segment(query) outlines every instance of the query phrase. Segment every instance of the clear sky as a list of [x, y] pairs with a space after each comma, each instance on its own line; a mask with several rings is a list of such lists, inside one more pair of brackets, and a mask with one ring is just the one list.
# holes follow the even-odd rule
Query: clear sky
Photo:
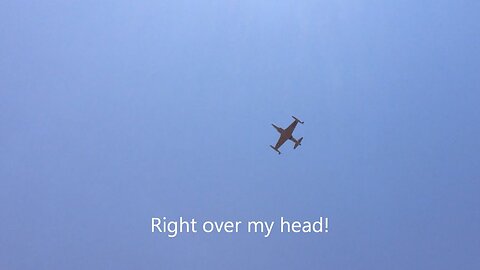
[[[0, 269], [452, 269], [480, 269], [480, 35], [480, 1], [382, 1], [70, 1], [5, 1], [0, 3]], [[286, 218], [312, 220], [320, 216], [330, 217], [329, 233], [316, 235], [290, 235], [274, 233], [267, 239], [257, 234], [181, 235], [174, 239], [150, 232], [150, 218], [157, 216], [240, 220]], [[295, 136], [304, 136], [303, 145], [294, 151], [290, 141], [282, 147], [283, 155], [278, 155], [267, 146], [279, 138], [271, 123], [287, 127], [293, 114], [306, 122], [296, 128]]]

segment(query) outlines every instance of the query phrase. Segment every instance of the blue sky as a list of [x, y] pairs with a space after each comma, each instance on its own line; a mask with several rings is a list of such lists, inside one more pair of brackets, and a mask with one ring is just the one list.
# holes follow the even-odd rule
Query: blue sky
[[[24, 1], [2, 1], [0, 11], [0, 269], [10, 269], [320, 269], [479, 269], [480, 265], [480, 196], [480, 107], [480, 37], [479, 2], [473, 1]], [[281, 215], [291, 219], [314, 220], [320, 216], [330, 217], [329, 233], [317, 235], [294, 235], [274, 233], [268, 239], [250, 234], [182, 235], [174, 239], [150, 232], [150, 218], [156, 216], [243, 220], [254, 219], [277, 220]], [[305, 121], [294, 133], [304, 137], [303, 145], [293, 152], [291, 143], [284, 144], [280, 157], [267, 146], [279, 138], [271, 123], [287, 127], [293, 114]]]

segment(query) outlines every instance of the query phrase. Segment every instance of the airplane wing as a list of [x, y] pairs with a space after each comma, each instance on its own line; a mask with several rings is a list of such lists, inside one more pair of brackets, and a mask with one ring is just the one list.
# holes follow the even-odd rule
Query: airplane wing
[[290, 124], [286, 130], [285, 128], [285, 132], [287, 132], [287, 134], [292, 134], [295, 128], [298, 123], [299, 122], [295, 120], [295, 121]]
[[285, 142], [289, 139], [283, 136], [280, 136], [280, 137], [277, 142], [275, 146], [275, 149], [277, 149], [285, 143]]

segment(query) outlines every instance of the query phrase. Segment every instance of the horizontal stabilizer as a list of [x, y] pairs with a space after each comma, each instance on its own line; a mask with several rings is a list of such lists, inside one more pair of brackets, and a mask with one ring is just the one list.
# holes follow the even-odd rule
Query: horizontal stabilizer
[[294, 148], [295, 150], [300, 144], [301, 146], [301, 143], [303, 139], [303, 137], [302, 137], [295, 143]]

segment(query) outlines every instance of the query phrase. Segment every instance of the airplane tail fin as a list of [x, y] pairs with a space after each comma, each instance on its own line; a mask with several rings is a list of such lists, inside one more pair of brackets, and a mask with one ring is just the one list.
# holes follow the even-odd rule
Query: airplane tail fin
[[295, 150], [300, 144], [301, 146], [301, 143], [303, 139], [303, 137], [302, 137], [295, 143], [294, 148]]
[[273, 146], [271, 145], [269, 146], [279, 154], [281, 154], [281, 152]]

